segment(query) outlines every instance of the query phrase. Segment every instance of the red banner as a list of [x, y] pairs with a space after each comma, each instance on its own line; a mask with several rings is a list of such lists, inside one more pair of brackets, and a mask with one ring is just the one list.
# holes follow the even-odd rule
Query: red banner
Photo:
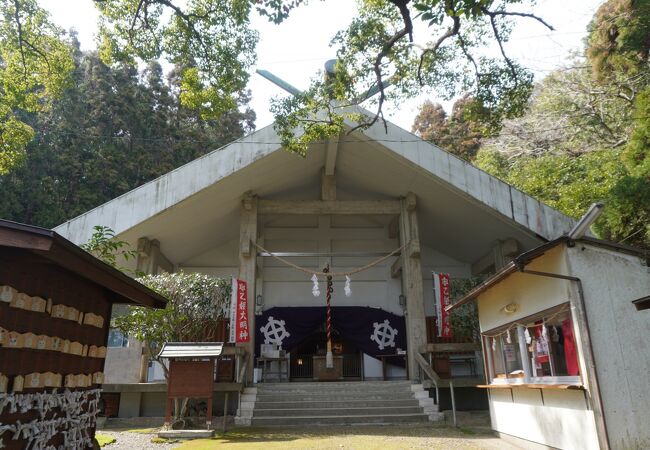
[[450, 313], [446, 311], [446, 307], [451, 304], [451, 288], [449, 275], [441, 273], [438, 274], [434, 273], [434, 280], [436, 303], [438, 336], [448, 338], [453, 336]]
[[238, 343], [249, 342], [250, 338], [250, 334], [248, 318], [248, 305], [247, 284], [245, 281], [233, 278], [232, 289], [232, 296], [230, 320], [230, 341]]

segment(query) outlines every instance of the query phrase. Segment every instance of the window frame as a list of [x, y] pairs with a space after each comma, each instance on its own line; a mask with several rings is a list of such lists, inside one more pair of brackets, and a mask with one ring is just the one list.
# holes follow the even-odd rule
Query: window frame
[[[109, 327], [107, 339], [107, 348], [128, 348], [129, 346], [129, 337], [121, 332], [118, 328], [113, 327]], [[111, 339], [110, 337], [112, 332], [116, 332], [120, 334], [122, 338], [122, 345], [117, 346], [115, 345], [110, 345], [111, 343]]]
[[[579, 387], [583, 387], [582, 373], [581, 369], [579, 375], [550, 375], [542, 376], [526, 375], [526, 365], [522, 360], [521, 350], [517, 348], [517, 354], [522, 366], [523, 376], [508, 376], [509, 374], [506, 369], [505, 377], [497, 378], [495, 366], [494, 353], [492, 350], [492, 339], [496, 337], [503, 338], [503, 334], [509, 329], [516, 335], [518, 333], [517, 326], [524, 328], [531, 328], [527, 325], [522, 325], [556, 316], [565, 312], [571, 321], [572, 326], [575, 330], [575, 320], [571, 308], [570, 302], [565, 302], [534, 314], [510, 322], [480, 333], [485, 355], [486, 377], [489, 386], [530, 385], [569, 385]], [[503, 340], [500, 343], [503, 353]], [[526, 358], [530, 354], [526, 351]], [[580, 351], [578, 351], [578, 360]]]

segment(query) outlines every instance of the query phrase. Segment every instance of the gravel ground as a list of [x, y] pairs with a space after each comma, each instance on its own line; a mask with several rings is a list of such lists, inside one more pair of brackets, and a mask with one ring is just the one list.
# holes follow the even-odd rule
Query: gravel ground
[[519, 448], [493, 436], [487, 429], [467, 428], [435, 427], [414, 424], [407, 427], [401, 426], [354, 426], [328, 430], [318, 427], [309, 429], [293, 428], [278, 429], [262, 428], [246, 428], [232, 429], [225, 435], [219, 435], [210, 441], [206, 439], [159, 444], [150, 442], [156, 433], [124, 431], [100, 430], [101, 434], [113, 436], [118, 441], [103, 448], [106, 450], [165, 450], [179, 448], [179, 450], [199, 450], [225, 448], [236, 450], [287, 450], [291, 449], [338, 450], [344, 449], [365, 450], [396, 450], [409, 449], [446, 450], [451, 449], [474, 450], [513, 450]]
[[117, 441], [102, 448], [109, 450], [168, 450], [177, 447], [180, 443], [152, 443], [151, 439], [158, 436], [154, 433], [131, 432], [125, 431], [120, 431], [98, 430], [99, 434], [111, 436], [115, 438]]

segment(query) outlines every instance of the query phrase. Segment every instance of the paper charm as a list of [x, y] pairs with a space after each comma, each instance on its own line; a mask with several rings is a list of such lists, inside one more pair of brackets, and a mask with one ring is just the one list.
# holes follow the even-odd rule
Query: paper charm
[[11, 306], [16, 308], [29, 310], [31, 306], [31, 301], [32, 301], [31, 297], [26, 294], [22, 293], [17, 293], [19, 294], [15, 295], [11, 302]]
[[0, 286], [0, 301], [7, 303], [11, 303], [13, 299], [17, 294], [17, 292], [14, 288], [4, 285], [6, 286]]
[[528, 328], [525, 328], [525, 332], [524, 332], [526, 343], [529, 344], [532, 342], [532, 338], [528, 330]]
[[496, 351], [496, 338], [493, 337], [492, 340], [492, 351]]
[[547, 328], [545, 324], [545, 322], [542, 326], [542, 337], [546, 340], [548, 340], [548, 333]]
[[507, 330], [506, 338], [506, 342], [509, 344], [513, 343], [512, 342], [511, 338], [510, 329]]
[[350, 277], [346, 275], [346, 279], [344, 288], [345, 296], [350, 298], [352, 293], [350, 284], [351, 280]]
[[320, 296], [320, 292], [318, 284], [318, 279], [316, 275], [315, 274], [311, 277], [312, 283], [313, 281], [312, 293], [314, 297], [318, 297]]
[[30, 307], [31, 311], [40, 312], [45, 312], [47, 304], [46, 300], [40, 297], [36, 296], [37, 297], [32, 297]]

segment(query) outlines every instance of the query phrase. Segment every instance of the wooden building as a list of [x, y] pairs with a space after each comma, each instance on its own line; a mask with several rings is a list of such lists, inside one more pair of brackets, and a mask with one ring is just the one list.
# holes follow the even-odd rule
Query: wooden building
[[104, 381], [104, 365], [112, 304], [123, 303], [163, 309], [166, 300], [129, 277], [99, 260], [51, 230], [0, 220], [0, 447], [12, 449], [33, 448], [82, 448], [92, 444], [100, 397], [100, 386]]
[[572, 449], [635, 449], [650, 448], [650, 429], [645, 411], [650, 403], [650, 384], [647, 376], [650, 365], [650, 316], [644, 311], [639, 312], [632, 302], [650, 292], [649, 252], [587, 237], [575, 240], [562, 237], [522, 254], [455, 304], [450, 309], [472, 300], [477, 300], [486, 370], [486, 383], [482, 387], [488, 389], [492, 428], [503, 437], [517, 438], [519, 444], [536, 443], [546, 447]]

